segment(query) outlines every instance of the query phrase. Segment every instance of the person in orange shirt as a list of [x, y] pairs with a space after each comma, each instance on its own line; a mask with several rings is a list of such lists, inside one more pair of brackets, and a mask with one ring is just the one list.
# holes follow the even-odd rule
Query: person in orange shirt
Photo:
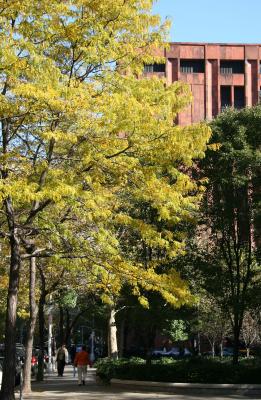
[[77, 366], [78, 378], [78, 386], [85, 385], [85, 381], [87, 372], [87, 365], [90, 365], [89, 355], [86, 349], [86, 346], [82, 346], [82, 350], [76, 354], [74, 361], [74, 364], [76, 368]]

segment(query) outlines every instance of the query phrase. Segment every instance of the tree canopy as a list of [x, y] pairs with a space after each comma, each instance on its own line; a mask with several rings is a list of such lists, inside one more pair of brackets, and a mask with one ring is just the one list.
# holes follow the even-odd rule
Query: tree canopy
[[234, 334], [234, 362], [237, 362], [239, 337], [245, 312], [255, 301], [256, 294], [260, 289], [260, 261], [258, 233], [260, 229], [260, 205], [258, 187], [260, 168], [260, 135], [261, 109], [260, 106], [238, 110], [229, 109], [216, 118], [211, 124], [213, 134], [210, 142], [219, 145], [219, 151], [208, 150], [205, 158], [202, 162], [202, 170], [208, 180], [204, 204], [203, 216], [201, 228], [201, 243], [209, 255], [210, 268], [207, 268], [209, 273], [208, 288], [216, 297], [230, 316]]
[[[146, 270], [139, 262], [125, 255], [120, 244], [119, 225], [130, 227], [145, 241], [168, 254], [182, 250], [184, 235], [176, 238], [171, 229], [179, 221], [190, 217], [197, 205], [200, 195], [199, 185], [187, 173], [186, 168], [192, 165], [195, 158], [203, 157], [210, 131], [204, 124], [177, 128], [173, 123], [178, 112], [189, 103], [191, 97], [187, 86], [179, 82], [167, 87], [163, 80], [138, 78], [145, 62], [159, 61], [152, 52], [165, 38], [166, 26], [159, 26], [159, 18], [151, 13], [152, 0], [102, 1], [77, 0], [69, 1], [0, 1], [1, 74], [0, 79], [1, 161], [0, 195], [1, 203], [1, 235], [10, 258], [10, 271], [6, 326], [6, 349], [9, 368], [5, 362], [1, 400], [12, 399], [10, 370], [14, 370], [15, 323], [21, 262], [32, 257], [51, 258], [63, 260], [70, 268], [89, 267], [96, 286], [102, 286], [105, 293], [108, 289], [117, 292], [125, 279], [136, 287], [141, 285], [161, 292], [167, 300], [177, 305], [190, 301], [189, 291], [176, 272], [169, 277], [163, 274], [160, 279], [153, 264]], [[160, 219], [167, 221], [168, 228], [161, 231], [131, 214], [126, 200], [132, 198], [148, 202]]]

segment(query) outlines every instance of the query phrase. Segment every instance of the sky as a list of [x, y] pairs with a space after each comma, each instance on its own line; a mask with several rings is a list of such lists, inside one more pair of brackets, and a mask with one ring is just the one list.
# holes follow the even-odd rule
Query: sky
[[158, 0], [154, 8], [154, 12], [160, 14], [163, 19], [170, 17], [172, 21], [171, 36], [171, 41], [180, 42], [240, 43], [261, 43], [261, 0]]

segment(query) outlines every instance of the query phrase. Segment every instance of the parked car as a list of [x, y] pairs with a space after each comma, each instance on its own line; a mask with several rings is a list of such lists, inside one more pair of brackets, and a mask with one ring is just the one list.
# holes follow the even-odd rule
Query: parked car
[[[25, 349], [23, 345], [19, 343], [16, 343], [16, 365], [15, 378], [14, 376], [15, 381], [15, 385], [19, 385], [20, 384], [20, 380], [21, 370], [23, 368], [23, 364], [25, 357]], [[4, 359], [5, 353], [5, 348], [4, 344], [0, 344], [0, 386], [2, 382], [2, 372]]]
[[25, 356], [25, 348], [23, 344], [17, 343], [16, 344], [16, 354], [17, 358], [23, 362], [24, 362]]
[[[23, 345], [19, 343], [16, 343], [16, 358], [20, 361], [24, 362], [25, 356], [25, 349]], [[4, 344], [0, 344], [0, 357], [3, 358], [4, 356], [4, 351], [5, 349]]]
[[[14, 380], [15, 378], [15, 384], [16, 386], [20, 384], [20, 379], [21, 369], [22, 367], [20, 362], [17, 358], [16, 363], [16, 370]], [[2, 382], [3, 364], [4, 358], [2, 357], [0, 357], [0, 387], [2, 383]]]
[[31, 360], [31, 372], [32, 376], [36, 376], [37, 372], [38, 365], [38, 361], [37, 357], [33, 354]]
[[[233, 347], [225, 347], [223, 350], [223, 356], [230, 356], [232, 357], [234, 353]], [[238, 352], [240, 357], [246, 357], [247, 355], [247, 349], [245, 348], [239, 348]], [[250, 355], [254, 355], [255, 353], [254, 349], [252, 347], [250, 350]]]
[[[211, 351], [206, 351], [201, 354], [204, 356], [213, 356], [213, 352]], [[214, 355], [216, 356], [216, 351]]]
[[169, 350], [165, 349], [165, 348], [162, 350], [156, 349], [152, 351], [152, 356], [158, 356], [163, 357], [161, 356], [172, 357], [179, 357], [180, 355], [180, 351], [177, 347], [173, 347]]
[[182, 356], [185, 357], [191, 357], [192, 356], [192, 352], [187, 348], [184, 348]]
[[[31, 366], [31, 370], [32, 376], [35, 376], [37, 374], [38, 366], [38, 358], [40, 350], [39, 348], [34, 348], [32, 353]], [[44, 351], [44, 369], [46, 370], [48, 365], [48, 361], [49, 359], [48, 355], [46, 351]]]
[[224, 357], [229, 356], [233, 357], [234, 351], [233, 352], [233, 347], [224, 347], [223, 350], [223, 355]]

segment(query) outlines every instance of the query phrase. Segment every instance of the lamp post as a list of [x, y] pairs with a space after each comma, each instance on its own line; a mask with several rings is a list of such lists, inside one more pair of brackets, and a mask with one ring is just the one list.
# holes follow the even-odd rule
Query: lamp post
[[90, 360], [92, 363], [95, 359], [95, 333], [94, 329], [89, 326], [82, 325], [79, 327], [80, 329], [79, 333], [81, 334], [81, 343], [83, 346], [84, 342], [84, 328], [88, 329], [86, 330], [91, 330], [91, 334], [90, 334], [88, 342], [89, 342], [90, 346]]
[[53, 369], [52, 358], [52, 334], [53, 322], [52, 309], [53, 309], [52, 302], [52, 297], [50, 294], [50, 297], [48, 307], [48, 372], [51, 373]]
[[93, 363], [95, 359], [94, 346], [95, 332], [94, 329], [91, 333], [90, 337], [91, 339], [91, 348], [90, 359], [91, 363]]
[[48, 371], [49, 373], [52, 372], [52, 316], [51, 311], [48, 316]]
[[81, 345], [84, 345], [84, 328], [87, 328], [88, 330], [88, 327], [84, 325], [82, 325], [78, 328], [80, 328], [81, 338]]

